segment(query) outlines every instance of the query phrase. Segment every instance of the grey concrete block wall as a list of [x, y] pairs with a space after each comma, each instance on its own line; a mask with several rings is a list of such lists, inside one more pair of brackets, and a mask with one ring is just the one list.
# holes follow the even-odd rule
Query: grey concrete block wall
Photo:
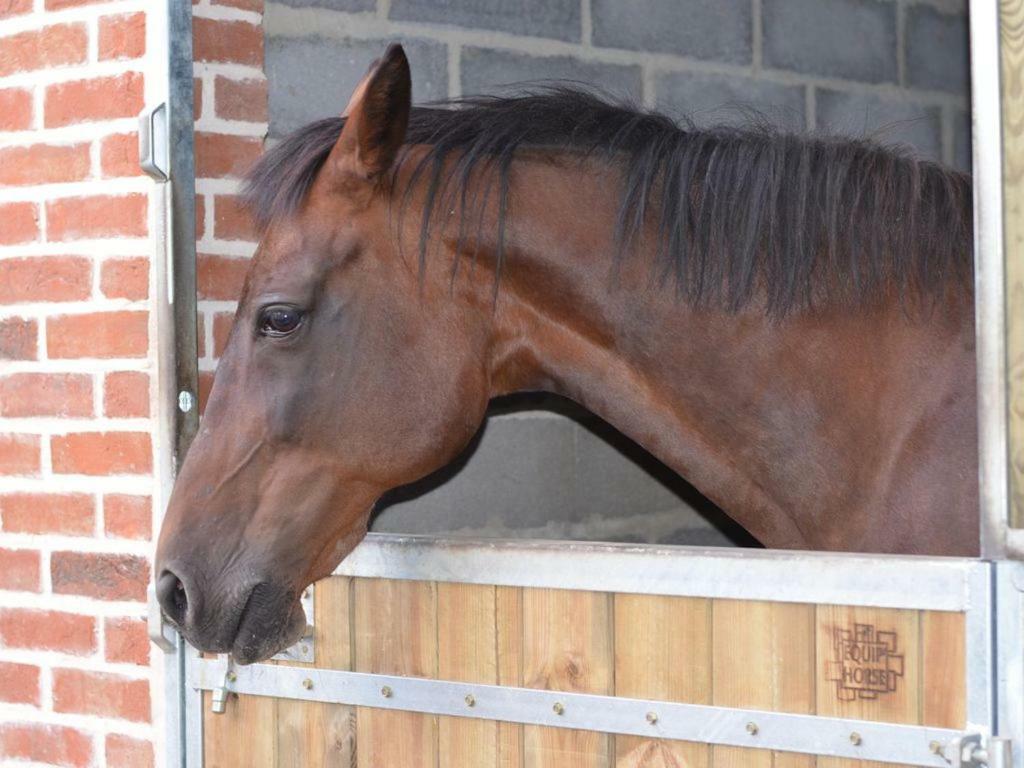
[[[617, 97], [678, 116], [689, 116], [699, 125], [742, 122], [755, 109], [786, 129], [874, 136], [908, 146], [920, 155], [968, 169], [970, 162], [966, 0], [268, 0], [265, 17], [271, 136], [276, 138], [311, 120], [340, 113], [369, 62], [395, 39], [405, 44], [413, 68], [414, 100], [422, 102], [480, 92], [507, 92], [521, 81], [564, 79], [589, 83]], [[503, 405], [459, 464], [391, 496], [373, 524], [377, 530], [606, 539], [701, 544], [743, 540], [727, 522], [682, 481], [627, 440], [574, 407], [529, 397], [519, 400], [516, 414]]]

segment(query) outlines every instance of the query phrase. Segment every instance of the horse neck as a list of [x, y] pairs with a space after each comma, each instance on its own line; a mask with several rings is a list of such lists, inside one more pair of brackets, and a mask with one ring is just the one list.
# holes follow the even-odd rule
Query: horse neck
[[[538, 165], [519, 172], [516, 183], [530, 190], [514, 197], [508, 248], [493, 321], [493, 395], [520, 390], [547, 390], [576, 399], [672, 467], [769, 547], [947, 552], [956, 547], [940, 534], [919, 532], [918, 518], [945, 503], [955, 521], [974, 500], [974, 403], [971, 308], [960, 300], [933, 322], [911, 323], [898, 304], [868, 310], [826, 311], [774, 321], [759, 306], [737, 313], [693, 310], [651, 279], [654, 248], [641, 237], [636, 254], [616, 262], [614, 236], [616, 186], [598, 172]], [[899, 526], [879, 515], [893, 515], [893, 504], [905, 520]], [[908, 474], [904, 466], [909, 457], [921, 466]]]

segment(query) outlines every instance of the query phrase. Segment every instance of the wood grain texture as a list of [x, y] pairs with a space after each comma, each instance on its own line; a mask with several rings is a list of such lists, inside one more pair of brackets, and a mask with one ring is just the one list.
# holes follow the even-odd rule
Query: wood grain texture
[[961, 729], [966, 727], [966, 648], [965, 617], [962, 613], [923, 612], [921, 617], [922, 691], [922, 724], [937, 727]]
[[[615, 695], [619, 696], [704, 704], [711, 702], [711, 602], [706, 599], [619, 594], [614, 596]], [[617, 768], [640, 768], [646, 766], [687, 766], [691, 768], [707, 768], [710, 757], [709, 746], [702, 744], [619, 735], [615, 737], [616, 763]]]
[[[436, 677], [437, 647], [436, 585], [428, 582], [356, 579], [353, 587], [354, 637], [354, 667], [355, 671], [430, 678]], [[357, 765], [361, 768], [437, 768], [437, 718], [434, 716], [361, 707], [357, 709]]]
[[1003, 138], [1004, 243], [1006, 294], [1007, 392], [1009, 408], [1009, 460], [1011, 520], [1014, 527], [1024, 527], [1024, 0], [1000, 0], [1000, 37]]
[[230, 695], [224, 714], [213, 714], [210, 709], [212, 695], [208, 692], [203, 694], [204, 727], [204, 768], [275, 768], [277, 761], [277, 749], [275, 724], [277, 701], [271, 698]]
[[[498, 659], [498, 684], [516, 687], [523, 687], [523, 589], [511, 587], [497, 587], [495, 592], [496, 608], [496, 643]], [[501, 768], [522, 768], [524, 764], [524, 727], [520, 724], [503, 722], [498, 724], [498, 763]]]
[[[525, 589], [523, 593], [523, 682], [526, 687], [601, 694], [612, 694], [613, 644], [611, 621], [611, 595], [600, 593], [545, 589]], [[528, 768], [605, 768], [611, 764], [611, 736], [599, 733], [528, 726], [524, 728], [524, 765]]]

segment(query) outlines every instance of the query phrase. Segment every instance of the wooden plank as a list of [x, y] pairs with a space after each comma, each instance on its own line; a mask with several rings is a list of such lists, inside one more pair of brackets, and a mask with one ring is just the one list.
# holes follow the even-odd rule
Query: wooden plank
[[[715, 600], [712, 607], [713, 664], [712, 673], [713, 704], [720, 706], [762, 709], [806, 714], [814, 712], [815, 630], [815, 606], [748, 601]], [[813, 759], [761, 750], [724, 747], [713, 747], [712, 752], [714, 768], [772, 768], [774, 763], [802, 768], [813, 764]]]
[[1004, 247], [1006, 291], [1006, 333], [1009, 461], [1010, 519], [1013, 527], [1024, 527], [1024, 0], [1000, 0], [1000, 36], [1003, 140]]
[[964, 614], [944, 612], [923, 612], [921, 616], [922, 652], [922, 724], [938, 727], [961, 729], [966, 727], [966, 638]]
[[204, 768], [272, 768], [276, 765], [275, 699], [262, 697], [230, 695], [224, 714], [213, 714], [210, 709], [211, 693], [206, 691], [203, 695], [204, 727]]
[[857, 607], [817, 606], [817, 711], [819, 715], [914, 724], [920, 723], [920, 618], [918, 611]]
[[[614, 598], [615, 695], [619, 696], [705, 704], [711, 702], [711, 602], [706, 599], [616, 594]], [[710, 749], [704, 744], [619, 735], [615, 737], [616, 768], [637, 768], [649, 766], [687, 766], [691, 768], [708, 768]]]
[[[513, 587], [497, 587], [495, 592], [496, 608], [496, 643], [498, 659], [497, 671], [499, 684], [516, 687], [523, 687], [523, 589]], [[502, 768], [523, 768], [524, 730], [521, 724], [503, 722], [498, 724], [498, 765]]]
[[[436, 597], [435, 585], [427, 582], [356, 578], [353, 591], [354, 631], [354, 667], [356, 671], [431, 678], [436, 677], [437, 650]], [[437, 720], [434, 716], [361, 707], [357, 709], [357, 765], [361, 768], [437, 768]]]
[[[306, 703], [282, 699], [277, 701], [277, 768], [352, 768], [355, 764], [355, 709], [349, 706], [320, 703]], [[350, 578], [334, 577], [320, 581], [315, 587], [314, 606], [315, 663], [318, 668], [351, 669], [350, 614]], [[287, 665], [301, 667], [305, 664], [280, 662]]]
[[[441, 679], [494, 685], [498, 683], [497, 656], [496, 595], [494, 586], [447, 583], [438, 583], [437, 588], [438, 674]], [[498, 768], [498, 726], [496, 722], [453, 717], [440, 717], [438, 721], [440, 765], [450, 768]], [[468, 693], [473, 686], [467, 686]]]
[[[612, 664], [611, 595], [591, 592], [547, 589], [528, 589], [523, 591], [523, 682], [526, 687], [603, 694], [612, 694]], [[604, 768], [611, 765], [611, 739], [607, 734], [527, 726], [524, 730], [524, 765], [528, 768]]]

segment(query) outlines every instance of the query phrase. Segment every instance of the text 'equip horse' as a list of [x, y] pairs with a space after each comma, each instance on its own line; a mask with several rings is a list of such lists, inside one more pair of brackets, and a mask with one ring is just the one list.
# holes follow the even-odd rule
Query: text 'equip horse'
[[458, 455], [479, 428], [491, 397], [537, 389], [571, 397], [647, 448], [769, 547], [970, 555], [976, 545], [977, 493], [970, 186], [968, 177], [867, 142], [785, 135], [765, 128], [696, 130], [568, 88], [463, 102], [451, 108], [412, 108], [409, 65], [400, 46], [392, 46], [363, 79], [343, 116], [300, 129], [265, 156], [250, 177], [249, 201], [263, 232], [197, 438], [182, 467], [160, 535], [156, 588], [166, 614], [198, 649], [231, 653], [243, 664], [268, 657], [299, 637], [306, 623], [298, 599], [305, 585], [330, 573], [363, 537], [373, 505], [385, 491], [426, 476]]

